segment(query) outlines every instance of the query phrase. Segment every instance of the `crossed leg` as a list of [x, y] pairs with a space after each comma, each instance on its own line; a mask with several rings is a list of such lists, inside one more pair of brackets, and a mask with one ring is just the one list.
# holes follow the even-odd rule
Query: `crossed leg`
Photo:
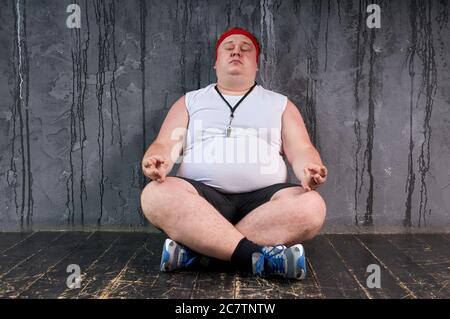
[[161, 229], [172, 239], [188, 247], [201, 254], [223, 260], [229, 261], [239, 241], [245, 237], [262, 246], [281, 244], [291, 245], [311, 238], [319, 232], [324, 220], [326, 207], [323, 200], [317, 192], [312, 191], [305, 193], [301, 187], [291, 187], [280, 190], [273, 195], [270, 201], [256, 208], [240, 221], [237, 225], [233, 225], [227, 220], [205, 199], [199, 195], [195, 188], [188, 182], [182, 179], [174, 177], [167, 177], [165, 182], [161, 183], [153, 181], [146, 186], [141, 195], [141, 206], [146, 217], [152, 224]]
[[320, 195], [315, 191], [305, 192], [303, 188], [299, 186], [281, 189], [275, 193], [269, 201], [256, 208], [243, 218], [235, 227], [241, 233], [248, 239], [262, 246], [273, 246], [279, 244], [284, 244], [288, 247], [305, 241], [311, 239], [319, 233], [324, 222], [326, 211], [326, 206], [324, 201]]

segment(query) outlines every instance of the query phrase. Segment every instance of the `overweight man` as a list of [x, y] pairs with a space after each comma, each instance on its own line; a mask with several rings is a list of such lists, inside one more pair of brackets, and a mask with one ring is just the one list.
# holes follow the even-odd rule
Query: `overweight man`
[[[198, 90], [188, 92], [177, 100], [170, 109], [156, 138], [146, 152], [142, 161], [142, 171], [151, 181], [144, 189], [141, 196], [141, 207], [147, 219], [169, 237], [164, 242], [161, 260], [161, 271], [170, 271], [215, 261], [229, 262], [241, 271], [247, 271], [258, 276], [278, 276], [295, 279], [303, 279], [306, 274], [305, 252], [301, 243], [310, 239], [319, 233], [326, 215], [326, 205], [320, 194], [315, 190], [327, 180], [327, 170], [311, 141], [299, 110], [286, 96], [266, 89], [256, 83], [260, 48], [257, 38], [245, 29], [233, 28], [222, 34], [216, 44], [216, 59], [214, 67], [218, 81]], [[291, 165], [293, 172], [302, 185], [288, 182], [287, 165]], [[175, 176], [168, 176], [175, 163], [181, 163]]]

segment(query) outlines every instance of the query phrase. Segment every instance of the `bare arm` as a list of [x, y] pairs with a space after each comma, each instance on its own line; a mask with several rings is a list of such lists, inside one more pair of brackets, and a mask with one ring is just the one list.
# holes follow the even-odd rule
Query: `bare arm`
[[170, 173], [181, 152], [186, 134], [186, 130], [189, 119], [185, 104], [185, 97], [183, 96], [175, 102], [169, 111], [164, 121], [156, 138], [145, 153], [142, 162], [143, 174], [153, 180], [164, 181], [166, 175]]
[[302, 183], [303, 187], [308, 190], [318, 187], [321, 184], [325, 182], [327, 174], [327, 170], [322, 161], [318, 152], [311, 142], [302, 117], [296, 106], [292, 102], [288, 100], [287, 105], [282, 117], [282, 135], [283, 151], [292, 167], [295, 175]]

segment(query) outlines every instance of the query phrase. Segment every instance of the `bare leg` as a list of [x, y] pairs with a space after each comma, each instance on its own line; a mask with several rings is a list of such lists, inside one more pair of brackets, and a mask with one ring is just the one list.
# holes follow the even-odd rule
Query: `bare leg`
[[167, 177], [165, 182], [161, 183], [153, 181], [146, 186], [141, 195], [141, 205], [145, 215], [153, 225], [164, 230], [171, 239], [184, 245], [201, 254], [227, 261], [229, 261], [238, 243], [244, 236], [230, 223], [210, 204], [202, 197], [198, 193], [190, 183], [182, 179], [174, 177]]
[[273, 246], [277, 244], [284, 244], [288, 246], [300, 243], [313, 237], [319, 233], [325, 219], [326, 207], [325, 203], [321, 196], [315, 191], [305, 192], [302, 187], [289, 187], [278, 191], [272, 197], [270, 201], [256, 208], [242, 219], [236, 226], [237, 230], [250, 240], [262, 246]]

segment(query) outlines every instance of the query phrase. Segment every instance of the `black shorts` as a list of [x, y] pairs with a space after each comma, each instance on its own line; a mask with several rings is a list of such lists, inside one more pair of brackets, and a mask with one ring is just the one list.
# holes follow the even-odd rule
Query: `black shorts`
[[296, 186], [300, 186], [302, 185], [291, 183], [278, 183], [254, 191], [242, 193], [232, 194], [223, 193], [214, 188], [196, 180], [178, 176], [174, 176], [183, 179], [189, 182], [196, 189], [200, 196], [204, 198], [224, 216], [228, 221], [234, 225], [236, 224], [250, 212], [259, 206], [269, 201], [276, 192], [284, 188]]

